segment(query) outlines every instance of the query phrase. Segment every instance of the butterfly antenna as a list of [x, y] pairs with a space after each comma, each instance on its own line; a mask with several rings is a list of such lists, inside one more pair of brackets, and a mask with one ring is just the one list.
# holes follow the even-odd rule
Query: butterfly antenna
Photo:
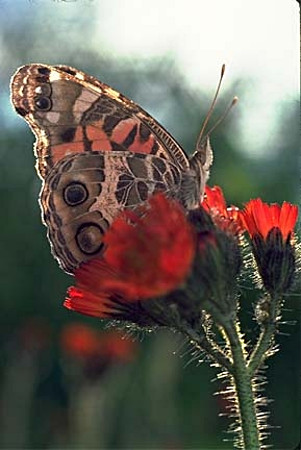
[[[203, 135], [206, 127], [211, 116], [215, 106], [222, 82], [223, 77], [225, 72], [225, 64], [223, 64], [221, 70], [220, 78], [218, 84], [214, 97], [212, 101], [209, 109], [201, 128], [201, 130], [198, 137], [196, 145], [196, 149], [197, 151], [200, 147], [203, 139]], [[207, 135], [209, 134], [208, 132]]]
[[238, 100], [239, 100], [237, 96], [234, 96], [231, 102], [228, 106], [224, 112], [221, 116], [208, 132], [207, 132], [205, 137], [209, 136], [217, 127], [221, 123], [222, 123], [227, 116], [231, 109], [237, 104]]

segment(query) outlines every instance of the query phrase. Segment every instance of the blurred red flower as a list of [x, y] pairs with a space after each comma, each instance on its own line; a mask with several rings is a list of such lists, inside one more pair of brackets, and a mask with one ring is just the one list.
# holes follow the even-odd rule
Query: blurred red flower
[[88, 359], [100, 357], [106, 360], [124, 361], [125, 362], [133, 359], [136, 349], [136, 343], [123, 337], [123, 335], [116, 331], [98, 331], [83, 324], [75, 323], [67, 324], [63, 329], [61, 335], [61, 345], [64, 352], [76, 358], [84, 359]]
[[256, 235], [260, 235], [264, 239], [266, 239], [268, 234], [274, 227], [278, 228], [281, 232], [284, 241], [293, 231], [297, 220], [298, 212], [298, 207], [287, 202], [283, 202], [282, 206], [275, 204], [269, 205], [258, 198], [250, 201], [245, 205], [245, 209], [240, 214], [245, 227], [252, 238]]
[[116, 308], [115, 297], [122, 298], [121, 303], [133, 303], [139, 300], [162, 296], [175, 289], [183, 283], [188, 276], [195, 254], [195, 232], [192, 226], [187, 220], [183, 208], [176, 201], [168, 199], [162, 194], [156, 194], [147, 203], [133, 211], [125, 211], [115, 220], [106, 234], [104, 239], [107, 249], [102, 259], [95, 258], [84, 264], [75, 271], [76, 287], [71, 287], [68, 292], [69, 296], [63, 304], [68, 308], [86, 314], [99, 317], [105, 317], [111, 314]]
[[202, 203], [202, 207], [209, 213], [216, 226], [226, 232], [229, 232], [236, 235], [240, 234], [244, 229], [243, 223], [240, 216], [238, 208], [232, 205], [231, 207], [227, 207], [225, 199], [222, 190], [219, 186], [215, 186], [211, 188], [208, 186], [206, 186], [204, 199]]
[[77, 357], [89, 357], [93, 355], [99, 351], [100, 346], [99, 337], [99, 333], [86, 325], [72, 323], [74, 324], [67, 324], [63, 329], [61, 333], [61, 345], [63, 350], [68, 354]]

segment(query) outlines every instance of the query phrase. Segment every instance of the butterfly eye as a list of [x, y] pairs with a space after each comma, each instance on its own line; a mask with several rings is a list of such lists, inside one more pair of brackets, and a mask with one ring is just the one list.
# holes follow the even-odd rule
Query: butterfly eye
[[85, 202], [89, 195], [87, 189], [82, 183], [77, 182], [73, 182], [68, 185], [65, 188], [63, 193], [63, 197], [66, 204], [70, 206], [75, 206]]
[[88, 255], [92, 255], [98, 253], [104, 246], [102, 241], [103, 237], [103, 232], [99, 225], [92, 223], [85, 223], [80, 226], [77, 232], [76, 237], [76, 241], [80, 250], [84, 253]]
[[46, 97], [37, 97], [35, 100], [35, 104], [36, 106], [39, 110], [48, 111], [50, 110], [52, 106], [52, 102], [51, 102], [50, 98]]

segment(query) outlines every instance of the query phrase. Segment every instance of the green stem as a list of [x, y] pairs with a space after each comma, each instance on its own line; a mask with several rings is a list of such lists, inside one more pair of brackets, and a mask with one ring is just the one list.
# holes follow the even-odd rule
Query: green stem
[[246, 364], [246, 356], [244, 350], [244, 343], [237, 324], [232, 323], [224, 330], [228, 338], [233, 360], [233, 365], [232, 378], [237, 397], [239, 419], [241, 428], [241, 441], [243, 444], [245, 450], [260, 450], [260, 445], [259, 432], [257, 424], [255, 401], [255, 395], [253, 383]]
[[219, 364], [219, 366], [223, 367], [231, 374], [233, 371], [232, 363], [223, 352], [218, 345], [212, 342], [203, 334], [199, 334], [193, 329], [187, 327], [181, 330], [190, 340], [193, 345], [199, 349], [206, 352], [206, 355], [210, 357], [215, 363]]
[[251, 377], [254, 375], [258, 368], [269, 355], [268, 350], [272, 347], [276, 328], [276, 324], [280, 302], [280, 298], [277, 296], [271, 298], [269, 313], [269, 320], [265, 323], [257, 343], [249, 359], [248, 366], [248, 370]]

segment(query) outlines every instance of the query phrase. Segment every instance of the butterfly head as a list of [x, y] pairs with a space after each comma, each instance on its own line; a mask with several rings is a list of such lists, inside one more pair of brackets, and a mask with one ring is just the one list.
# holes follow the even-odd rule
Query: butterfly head
[[210, 138], [211, 134], [217, 127], [225, 119], [232, 108], [237, 102], [239, 98], [234, 97], [232, 101], [212, 127], [207, 132], [207, 126], [211, 117], [216, 104], [222, 81], [225, 71], [225, 65], [223, 64], [219, 81], [215, 94], [207, 114], [203, 123], [197, 140], [195, 152], [189, 160], [190, 169], [194, 174], [196, 180], [196, 184], [198, 188], [198, 192], [195, 192], [195, 201], [192, 205], [192, 208], [197, 207], [202, 200], [204, 195], [205, 187], [207, 181], [209, 177], [209, 171], [213, 161], [213, 152], [210, 143]]

